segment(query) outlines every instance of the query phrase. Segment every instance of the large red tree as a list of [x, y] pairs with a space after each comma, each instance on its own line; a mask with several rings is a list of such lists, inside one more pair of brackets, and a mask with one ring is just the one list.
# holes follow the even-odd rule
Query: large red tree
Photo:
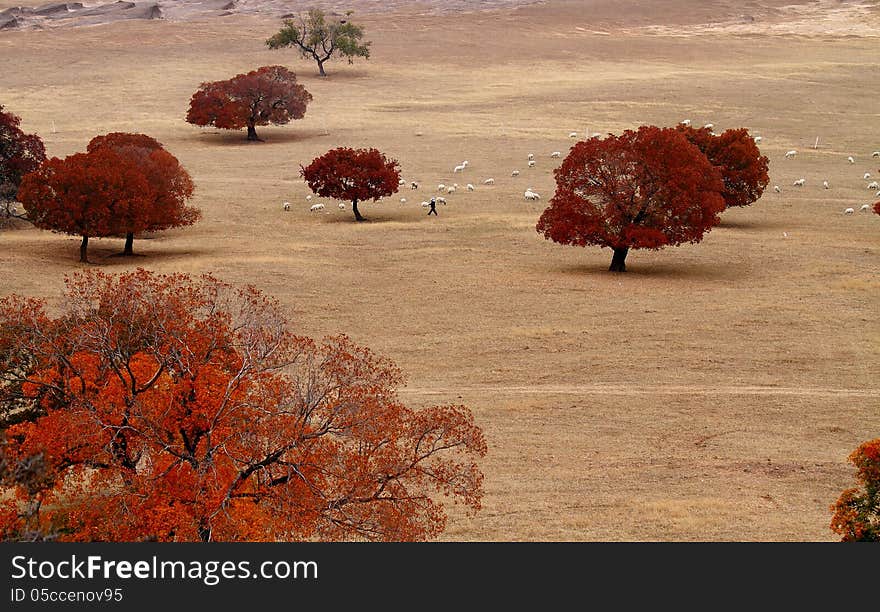
[[4, 106], [0, 105], [0, 207], [0, 215], [7, 217], [22, 216], [14, 212], [14, 205], [17, 192], [23, 176], [37, 169], [46, 159], [45, 149], [42, 141], [37, 134], [25, 134], [20, 128], [20, 118], [12, 113], [3, 111]]
[[386, 158], [384, 154], [375, 149], [356, 149], [341, 147], [331, 150], [315, 159], [307, 167], [301, 167], [301, 173], [312, 191], [319, 196], [351, 201], [354, 214], [357, 221], [364, 221], [358, 209], [358, 202], [371, 199], [375, 201], [397, 192], [400, 178], [399, 163], [395, 160]]
[[0, 459], [0, 475], [11, 490], [0, 501], [0, 531], [5, 539], [55, 537], [65, 540], [253, 541], [366, 539], [371, 540], [425, 540], [443, 531], [446, 518], [440, 498], [447, 496], [475, 510], [480, 507], [482, 474], [474, 461], [486, 453], [486, 443], [468, 408], [456, 404], [411, 410], [396, 395], [404, 377], [392, 363], [341, 335], [318, 342], [294, 334], [277, 302], [253, 288], [235, 288], [209, 276], [159, 275], [140, 270], [115, 277], [91, 270], [69, 277], [62, 312], [49, 315], [42, 301], [11, 296], [0, 301], [0, 416], [10, 416]]
[[536, 229], [547, 238], [558, 243], [578, 246], [597, 245], [614, 249], [610, 271], [624, 272], [626, 255], [630, 249], [659, 249], [665, 246], [699, 242], [708, 230], [720, 222], [719, 214], [724, 210], [723, 185], [719, 172], [697, 148], [675, 129], [644, 126], [635, 131], [627, 130], [621, 135], [578, 142], [555, 173], [557, 188], [549, 206], [540, 217]]
[[186, 206], [186, 202], [193, 194], [194, 186], [190, 176], [175, 157], [153, 138], [143, 134], [121, 133], [112, 133], [92, 138], [86, 150], [92, 152], [101, 147], [107, 147], [136, 164], [145, 175], [150, 188], [145, 206], [139, 209], [118, 207], [114, 212], [117, 225], [126, 238], [123, 255], [132, 255], [134, 235], [141, 232], [153, 232], [194, 224], [201, 216], [199, 209]]
[[878, 201], [874, 203], [873, 208], [874, 212], [879, 215], [880, 215], [880, 201]]
[[120, 229], [117, 217], [121, 211], [145, 210], [150, 204], [151, 186], [146, 175], [136, 163], [109, 148], [99, 148], [91, 152], [74, 154], [63, 159], [51, 158], [37, 170], [24, 176], [18, 192], [18, 199], [24, 206], [29, 220], [38, 227], [56, 232], [81, 236], [80, 262], [88, 262], [87, 250], [90, 237], [118, 236], [125, 233]]
[[213, 125], [218, 128], [236, 130], [247, 127], [247, 140], [259, 141], [255, 127], [271, 124], [281, 125], [304, 116], [307, 105], [313, 98], [297, 80], [295, 73], [282, 66], [265, 66], [247, 73], [239, 75], [227, 80], [203, 83], [198, 91], [192, 96], [186, 121], [201, 126]]
[[748, 206], [760, 197], [769, 182], [769, 158], [762, 156], [754, 139], [745, 128], [727, 130], [715, 136], [709, 128], [695, 128], [679, 124], [676, 129], [684, 134], [689, 141], [700, 149], [713, 165], [719, 169], [724, 183], [723, 195], [726, 207]]
[[850, 462], [857, 467], [857, 477], [860, 487], [846, 490], [832, 507], [833, 516], [831, 524], [832, 530], [840, 536], [843, 541], [869, 541], [880, 542], [880, 438], [861, 444], [849, 457]]

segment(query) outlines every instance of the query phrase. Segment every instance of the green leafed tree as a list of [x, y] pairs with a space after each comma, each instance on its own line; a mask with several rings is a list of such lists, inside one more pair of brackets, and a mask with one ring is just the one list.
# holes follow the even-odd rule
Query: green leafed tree
[[326, 76], [324, 65], [334, 54], [346, 57], [349, 63], [353, 63], [353, 58], [358, 57], [369, 58], [371, 41], [361, 42], [364, 35], [363, 27], [352, 23], [348, 18], [353, 12], [348, 10], [343, 18], [328, 17], [321, 9], [311, 9], [306, 13], [302, 13], [292, 19], [285, 19], [282, 29], [265, 42], [272, 49], [291, 47], [298, 49], [303, 58], [316, 60], [319, 70], [320, 76]]

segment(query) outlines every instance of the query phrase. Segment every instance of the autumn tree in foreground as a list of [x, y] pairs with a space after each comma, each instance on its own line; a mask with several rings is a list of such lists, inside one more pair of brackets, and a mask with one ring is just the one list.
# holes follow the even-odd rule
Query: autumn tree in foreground
[[536, 229], [548, 239], [558, 243], [578, 246], [595, 245], [614, 249], [610, 271], [625, 272], [625, 260], [630, 249], [659, 249], [665, 246], [699, 242], [705, 233], [720, 222], [719, 214], [724, 210], [723, 185], [719, 172], [697, 148], [675, 129], [644, 126], [635, 131], [627, 130], [623, 134], [578, 142], [555, 173], [557, 188], [549, 206], [540, 217]]
[[186, 206], [186, 201], [193, 196], [194, 187], [190, 176], [177, 159], [156, 140], [144, 134], [120, 133], [112, 133], [93, 138], [86, 150], [91, 153], [101, 147], [108, 147], [119, 155], [134, 163], [144, 174], [150, 189], [141, 208], [117, 207], [114, 211], [115, 224], [125, 237], [124, 255], [133, 255], [133, 241], [136, 233], [160, 231], [194, 224], [201, 216], [199, 209]]
[[862, 443], [848, 458], [857, 467], [857, 478], [862, 488], [849, 489], [843, 492], [837, 502], [831, 508], [833, 515], [831, 527], [845, 542], [856, 541], [869, 541], [880, 542], [880, 438]]
[[203, 83], [191, 98], [189, 111], [186, 118], [187, 122], [200, 126], [212, 125], [218, 128], [236, 130], [246, 127], [248, 141], [259, 141], [255, 127], [272, 124], [281, 125], [303, 118], [306, 108], [312, 97], [297, 81], [295, 73], [282, 66], [265, 66], [247, 73], [238, 75], [228, 80]]
[[22, 218], [25, 216], [15, 212], [16, 195], [23, 176], [37, 169], [46, 159], [45, 149], [42, 141], [37, 134], [25, 134], [20, 128], [20, 118], [12, 113], [2, 111], [4, 106], [0, 105], [0, 208], [0, 216], [7, 218], [14, 217]]
[[760, 198], [769, 182], [769, 161], [766, 156], [762, 156], [754, 139], [745, 128], [727, 130], [715, 136], [709, 128], [695, 128], [679, 124], [676, 129], [684, 134], [689, 142], [697, 146], [709, 160], [720, 171], [724, 185], [723, 195], [726, 207], [735, 207], [748, 206]]
[[14, 296], [0, 300], [0, 416], [8, 416], [0, 467], [4, 485], [11, 488], [0, 500], [0, 530], [4, 539], [52, 537], [63, 540], [162, 541], [425, 540], [444, 530], [446, 515], [438, 497], [447, 496], [475, 511], [480, 507], [482, 474], [474, 461], [486, 453], [486, 441], [466, 406], [450, 405], [410, 410], [395, 393], [404, 378], [391, 362], [339, 335], [319, 342], [293, 334], [277, 302], [253, 288], [235, 288], [209, 276], [160, 275], [141, 270], [116, 276], [90, 270], [69, 277], [62, 312], [50, 315], [42, 301]]
[[364, 35], [363, 27], [352, 23], [349, 18], [353, 11], [346, 12], [345, 18], [328, 20], [324, 12], [319, 9], [312, 9], [305, 13], [301, 13], [294, 19], [285, 20], [280, 31], [267, 40], [266, 44], [272, 49], [295, 47], [304, 59], [314, 59], [318, 66], [320, 76], [325, 77], [324, 63], [335, 54], [347, 57], [349, 64], [353, 63], [353, 58], [358, 57], [369, 59], [369, 50], [370, 42], [360, 42]]
[[873, 209], [876, 214], [880, 215], [880, 200], [873, 205]]
[[315, 159], [307, 167], [301, 167], [301, 173], [311, 190], [319, 196], [351, 201], [354, 214], [357, 221], [364, 221], [358, 209], [358, 202], [371, 199], [375, 201], [398, 192], [400, 175], [398, 162], [387, 158], [376, 149], [354, 149], [341, 147], [334, 149]]

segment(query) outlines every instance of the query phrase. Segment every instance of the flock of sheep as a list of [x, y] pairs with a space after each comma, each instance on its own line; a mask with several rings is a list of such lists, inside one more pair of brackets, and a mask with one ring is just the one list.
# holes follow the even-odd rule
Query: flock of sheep
[[[437, 192], [444, 195], [434, 197], [436, 204], [448, 204], [445, 195], [452, 195], [459, 191], [460, 187], [458, 183], [446, 184], [441, 182], [437, 186]], [[530, 186], [522, 193], [525, 201], [537, 201], [541, 199], [541, 195]], [[467, 159], [453, 167], [453, 175], [465, 173], [471, 163]], [[877, 190], [874, 198], [880, 198], [880, 182], [873, 180], [866, 185], [869, 190]], [[528, 153], [526, 160], [527, 168], [535, 168], [537, 164], [534, 153]], [[309, 212], [319, 212], [325, 210], [325, 203], [314, 203], [309, 206]], [[797, 150], [792, 149], [785, 153], [784, 159], [794, 159], [798, 154]], [[799, 178], [791, 184], [796, 187], [802, 187], [806, 185], [806, 178]], [[490, 177], [482, 180], [482, 185], [489, 186], [495, 185], [495, 178]], [[466, 183], [464, 189], [468, 192], [473, 192], [478, 188], [472, 183]], [[412, 190], [417, 190], [421, 186], [419, 181], [411, 180], [409, 184]], [[870, 212], [872, 204], [864, 204], [859, 208], [859, 212]], [[548, 156], [552, 159], [559, 159], [562, 155], [562, 151], [554, 151]], [[290, 202], [284, 200], [282, 207], [284, 211], [290, 211], [292, 206]], [[844, 209], [843, 214], [849, 215], [855, 213], [855, 208], [848, 207]], [[518, 177], [521, 173], [519, 169], [512, 169], [510, 177]], [[713, 123], [707, 123], [703, 127], [710, 130], [715, 136]], [[873, 177], [870, 172], [865, 172], [862, 176], [863, 180], [869, 180]], [[690, 119], [683, 119], [680, 124], [688, 127], [692, 123]], [[780, 185], [773, 185], [774, 193], [783, 193]], [[829, 181], [825, 180], [821, 183], [825, 189], [831, 189]], [[871, 158], [880, 158], [880, 151], [872, 151]], [[854, 156], [849, 156], [846, 160], [851, 164], [856, 164]], [[425, 208], [430, 207], [430, 202], [422, 200], [421, 206]], [[755, 136], [754, 140], [758, 145], [764, 139], [760, 136]], [[574, 131], [567, 134], [571, 138], [577, 138], [578, 133]], [[341, 211], [346, 209], [346, 203], [339, 203], [338, 207]], [[400, 197], [400, 204], [408, 203], [407, 197]], [[602, 133], [594, 132], [589, 137], [601, 137]], [[399, 182], [400, 187], [406, 185], [407, 181], [401, 178]], [[313, 196], [309, 195], [305, 197], [308, 204]]]

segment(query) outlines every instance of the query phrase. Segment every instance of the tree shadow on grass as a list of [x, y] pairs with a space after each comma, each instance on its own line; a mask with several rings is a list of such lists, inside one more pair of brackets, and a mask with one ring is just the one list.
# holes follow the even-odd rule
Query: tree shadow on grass
[[249, 141], [246, 137], [246, 130], [221, 130], [211, 129], [192, 132], [180, 138], [180, 140], [197, 143], [205, 146], [232, 147], [255, 147], [306, 141], [329, 136], [323, 129], [298, 129], [282, 130], [281, 128], [270, 130], [264, 128], [263, 132], [258, 130], [258, 135], [261, 140], [255, 141]]
[[614, 280], [623, 281], [629, 279], [656, 279], [685, 280], [689, 281], [700, 280], [711, 282], [730, 282], [743, 278], [747, 272], [740, 267], [725, 265], [716, 262], [708, 263], [684, 262], [680, 261], [665, 263], [661, 263], [649, 261], [627, 261], [625, 273], [610, 272], [608, 268], [610, 264], [610, 256], [607, 261], [600, 263], [578, 264], [556, 267], [554, 270], [562, 274], [589, 277], [593, 280]]

